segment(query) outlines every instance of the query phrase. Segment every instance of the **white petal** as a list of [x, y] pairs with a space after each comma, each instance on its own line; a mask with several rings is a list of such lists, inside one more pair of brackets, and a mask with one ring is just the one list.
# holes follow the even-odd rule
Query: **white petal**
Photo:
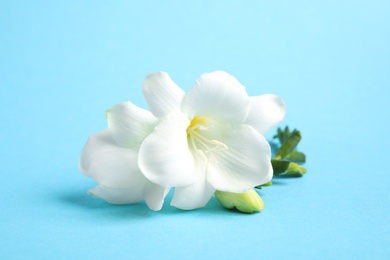
[[185, 210], [189, 210], [204, 207], [210, 199], [216, 190], [208, 183], [205, 177], [206, 163], [203, 159], [198, 157], [196, 161], [197, 165], [196, 169], [200, 177], [194, 184], [188, 186], [182, 187], [176, 187], [174, 195], [170, 205]]
[[[140, 202], [144, 200], [144, 196], [143, 192], [144, 188], [144, 185], [137, 185], [131, 188], [110, 188], [103, 185], [98, 186], [93, 188], [88, 191], [90, 193], [95, 197], [101, 198], [112, 204], [130, 204]], [[145, 178], [145, 182], [147, 181]]]
[[144, 195], [145, 201], [149, 208], [155, 211], [157, 211], [161, 209], [164, 201], [164, 199], [167, 194], [169, 190], [170, 189], [165, 189], [164, 187], [160, 186], [149, 181], [147, 181], [147, 183], [145, 187]]
[[267, 94], [259, 96], [251, 97], [251, 101], [248, 116], [245, 122], [246, 123], [254, 127], [259, 133], [264, 134], [283, 119], [286, 113], [286, 109], [284, 101], [279, 97], [275, 95], [271, 94]]
[[81, 154], [79, 164], [80, 171], [97, 182], [107, 187], [120, 188], [126, 188], [135, 186], [139, 183], [142, 183], [145, 178], [140, 171], [137, 165], [137, 150], [135, 149], [123, 148], [117, 145], [117, 144], [110, 135], [109, 131], [106, 130], [90, 136]]
[[152, 113], [157, 117], [162, 117], [174, 111], [180, 110], [182, 100], [184, 95], [184, 91], [177, 86], [166, 72], [155, 72], [150, 74], [144, 79], [143, 86], [143, 93], [149, 108]]
[[154, 131], [144, 140], [140, 147], [138, 163], [141, 170], [145, 176], [151, 181], [167, 188], [179, 186], [185, 186], [193, 183], [196, 178], [194, 167], [194, 161], [191, 153], [188, 147], [186, 130], [189, 124], [189, 120], [181, 113], [173, 113], [164, 118], [156, 127]]
[[223, 120], [232, 123], [242, 123], [246, 119], [249, 108], [250, 99], [246, 92], [245, 87], [241, 85], [239, 81], [228, 73], [220, 71], [204, 74], [199, 78], [197, 80], [194, 86], [188, 91], [183, 100], [182, 107], [182, 111], [192, 118], [195, 116], [211, 117], [217, 120]]
[[242, 193], [256, 186], [268, 182], [272, 177], [272, 171], [270, 176], [271, 158], [271, 153], [269, 144], [264, 137], [249, 125], [243, 125], [229, 130], [218, 140], [226, 145], [228, 149], [221, 149], [213, 153], [209, 161], [207, 169], [207, 178], [211, 185], [217, 190], [238, 193]]
[[129, 147], [134, 146], [140, 144], [145, 137], [152, 132], [158, 120], [148, 111], [143, 109], [136, 106], [130, 102], [124, 102], [116, 105], [110, 108], [107, 112], [107, 119], [109, 128], [113, 137], [117, 142], [119, 144], [125, 147]]
[[190, 210], [204, 207], [208, 202], [213, 195], [215, 190], [207, 181], [203, 180], [199, 180], [192, 185], [184, 187], [176, 187], [175, 190], [174, 196], [172, 200], [171, 205], [177, 208], [184, 210]]

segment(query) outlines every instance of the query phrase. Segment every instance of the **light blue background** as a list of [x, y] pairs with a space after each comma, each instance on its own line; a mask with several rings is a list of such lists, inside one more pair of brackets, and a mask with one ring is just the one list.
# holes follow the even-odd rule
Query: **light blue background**
[[[390, 28], [390, 3], [384, 0], [358, 1], [118, 1], [4, 1], [0, 1], [0, 191], [0, 256], [4, 259], [31, 258], [90, 258], [185, 259], [207, 258], [222, 259], [331, 259], [384, 259], [390, 256], [389, 191], [389, 168]], [[302, 178], [276, 179], [273, 186], [260, 190], [266, 207], [262, 213], [247, 215], [226, 211], [213, 199], [204, 209], [186, 212], [170, 207], [168, 199], [160, 212], [150, 211], [145, 204], [117, 206], [89, 197], [85, 191], [96, 184], [79, 173], [77, 166], [79, 154], [89, 135], [106, 128], [105, 110], [116, 103], [128, 100], [146, 108], [140, 85], [147, 72], [165, 70], [186, 91], [200, 74], [218, 69], [225, 70], [237, 77], [246, 87], [250, 96], [274, 92], [287, 102], [288, 114], [281, 124], [299, 128], [304, 133], [300, 149], [308, 154], [308, 174]]]

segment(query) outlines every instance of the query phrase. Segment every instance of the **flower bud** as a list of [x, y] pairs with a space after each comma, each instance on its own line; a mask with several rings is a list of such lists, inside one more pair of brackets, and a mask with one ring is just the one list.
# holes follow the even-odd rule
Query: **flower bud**
[[248, 213], [253, 213], [264, 209], [264, 204], [261, 198], [257, 192], [253, 188], [243, 193], [234, 193], [230, 192], [216, 191], [214, 194], [216, 198], [222, 205], [224, 207], [228, 209], [232, 209], [234, 208], [241, 212]]

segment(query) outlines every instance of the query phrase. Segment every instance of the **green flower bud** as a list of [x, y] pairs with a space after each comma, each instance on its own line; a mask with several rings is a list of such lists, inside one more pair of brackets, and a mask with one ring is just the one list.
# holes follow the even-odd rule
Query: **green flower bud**
[[221, 191], [216, 191], [214, 194], [216, 198], [222, 205], [224, 207], [228, 209], [232, 209], [236, 208], [238, 211], [246, 213], [253, 213], [264, 209], [264, 204], [261, 198], [257, 192], [253, 189], [252, 189], [240, 194], [238, 193], [225, 192]]

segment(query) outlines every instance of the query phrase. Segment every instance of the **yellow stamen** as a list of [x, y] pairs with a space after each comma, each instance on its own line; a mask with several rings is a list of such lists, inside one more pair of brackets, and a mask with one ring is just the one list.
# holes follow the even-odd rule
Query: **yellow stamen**
[[207, 119], [203, 117], [197, 116], [196, 116], [191, 120], [190, 124], [187, 129], [187, 132], [193, 128], [198, 125], [202, 125], [206, 123], [207, 121]]
[[191, 121], [189, 125], [186, 130], [189, 144], [194, 151], [199, 154], [203, 157], [207, 154], [212, 157], [212, 153], [217, 153], [222, 150], [226, 150], [229, 148], [225, 144], [217, 140], [211, 139], [204, 135], [205, 133], [213, 128], [213, 123], [206, 118], [199, 116], [195, 116]]

